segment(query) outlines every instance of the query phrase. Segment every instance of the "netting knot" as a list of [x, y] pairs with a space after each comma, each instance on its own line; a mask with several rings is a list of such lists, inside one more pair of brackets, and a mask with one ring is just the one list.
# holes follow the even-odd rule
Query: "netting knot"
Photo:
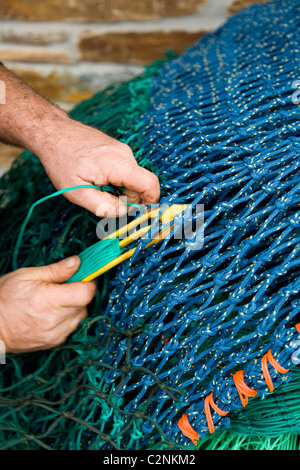
[[296, 228], [300, 226], [300, 213], [298, 213], [294, 214], [291, 218], [290, 216], [289, 221], [290, 225], [291, 225]]
[[275, 200], [274, 205], [275, 203], [276, 208], [281, 211], [285, 211], [287, 208], [289, 204], [289, 200], [288, 202], [287, 198], [282, 198]]

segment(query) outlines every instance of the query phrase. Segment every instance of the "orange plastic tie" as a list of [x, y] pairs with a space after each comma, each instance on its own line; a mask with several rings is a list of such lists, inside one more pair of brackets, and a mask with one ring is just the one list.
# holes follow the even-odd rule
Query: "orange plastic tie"
[[206, 416], [208, 428], [210, 433], [213, 433], [215, 430], [214, 424], [212, 418], [210, 406], [217, 413], [221, 416], [226, 416], [228, 413], [228, 411], [224, 411], [219, 408], [215, 403], [213, 399], [213, 392], [212, 392], [205, 398], [204, 407], [204, 408]]
[[[268, 367], [268, 362], [280, 373], [288, 373], [290, 369], [286, 369], [279, 364], [274, 358], [270, 349], [261, 359], [261, 368], [266, 383], [271, 393], [274, 389]], [[235, 374], [231, 374], [235, 384], [243, 407], [247, 405], [249, 397], [253, 397], [257, 395], [257, 391], [247, 386], [244, 380], [244, 370], [238, 370]], [[215, 430], [210, 407], [221, 416], [225, 416], [229, 413], [220, 409], [215, 403], [213, 399], [213, 391], [205, 399], [204, 406], [209, 432], [213, 433]], [[196, 443], [200, 438], [197, 433], [190, 424], [185, 412], [178, 421], [178, 426], [184, 435], [192, 440], [193, 444], [196, 445]], [[300, 323], [295, 325], [295, 326], [300, 335]]]
[[200, 438], [198, 434], [192, 427], [190, 424], [187, 416], [185, 412], [180, 419], [178, 421], [178, 426], [182, 432], [186, 437], [190, 438], [195, 446], [197, 445], [197, 442]]
[[300, 334], [300, 323], [299, 323], [295, 325], [296, 328], [299, 334]]
[[275, 389], [274, 388], [269, 371], [268, 366], [268, 360], [272, 366], [280, 373], [286, 373], [290, 370], [282, 367], [274, 358], [270, 349], [263, 357], [261, 361], [261, 366], [264, 378], [268, 387], [271, 392]]
[[244, 370], [240, 370], [235, 373], [236, 374], [231, 374], [232, 376], [238, 392], [242, 405], [244, 408], [248, 403], [248, 399], [249, 397], [253, 397], [257, 395], [257, 391], [247, 386], [244, 380]]

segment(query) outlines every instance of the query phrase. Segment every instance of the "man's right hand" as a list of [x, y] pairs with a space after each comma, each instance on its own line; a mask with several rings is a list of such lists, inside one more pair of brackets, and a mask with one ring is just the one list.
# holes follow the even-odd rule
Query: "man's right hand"
[[79, 324], [87, 315], [87, 306], [94, 297], [97, 285], [93, 282], [80, 282], [64, 284], [79, 268], [80, 260], [79, 256], [72, 256], [52, 265], [37, 267], [23, 268], [7, 274], [0, 278], [0, 339], [4, 342], [7, 353], [19, 353], [52, 348], [64, 342], [70, 334], [77, 328]]

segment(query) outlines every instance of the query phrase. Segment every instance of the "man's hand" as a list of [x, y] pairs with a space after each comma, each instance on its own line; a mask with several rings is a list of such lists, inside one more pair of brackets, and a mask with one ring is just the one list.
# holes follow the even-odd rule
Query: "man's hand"
[[[29, 87], [21, 80], [4, 67], [0, 65], [0, 80], [5, 83], [6, 104], [0, 107], [0, 141], [25, 148], [31, 151], [39, 157], [49, 177], [58, 190], [77, 185], [92, 184], [99, 186], [110, 184], [126, 188], [125, 194], [129, 202], [151, 204], [158, 202], [160, 194], [159, 179], [151, 172], [140, 167], [136, 162], [129, 146], [114, 139], [96, 129], [73, 120], [63, 111], [52, 104]], [[64, 194], [68, 199], [99, 216], [111, 216], [124, 215], [129, 207], [110, 194], [91, 188], [72, 191]]]
[[[131, 150], [127, 145], [120, 142], [95, 129], [68, 118], [62, 120], [55, 131], [55, 140], [53, 135], [44, 141], [42, 146], [37, 148], [37, 152], [50, 179], [58, 190], [68, 187], [86, 184], [93, 184], [99, 186], [110, 184], [125, 188], [124, 194], [127, 198], [128, 202], [150, 204], [158, 202], [160, 194], [158, 178], [152, 173], [137, 164]], [[100, 217], [122, 216], [127, 212], [128, 206], [119, 198], [108, 193], [99, 191], [95, 189], [78, 189], [64, 194], [70, 201], [85, 208]]]
[[[49, 177], [58, 190], [73, 186], [92, 184], [98, 186], [110, 184], [124, 187], [128, 202], [150, 204], [158, 202], [160, 194], [158, 178], [150, 172], [138, 166], [129, 147], [93, 128], [73, 120], [64, 112], [34, 91], [25, 83], [0, 64], [0, 79], [5, 85], [6, 104], [0, 107], [0, 141], [30, 150], [39, 157]], [[78, 268], [80, 260], [76, 256], [77, 264], [68, 267], [66, 260], [49, 266], [34, 268], [23, 268], [0, 278], [0, 339], [4, 341], [8, 352], [20, 352], [51, 348], [63, 342], [85, 317], [87, 313], [86, 307], [96, 292], [94, 283], [78, 283], [62, 284], [73, 275]], [[107, 193], [90, 188], [72, 191], [65, 194], [68, 199], [99, 216], [120, 216], [125, 214], [128, 207], [117, 198]]]
[[7, 353], [19, 353], [52, 348], [64, 342], [69, 335], [76, 329], [78, 325], [87, 315], [87, 306], [94, 297], [96, 286], [94, 282], [62, 284], [75, 273], [81, 262], [77, 255], [54, 264], [42, 267], [22, 268], [14, 272], [7, 274], [0, 278], [0, 339], [4, 341]]

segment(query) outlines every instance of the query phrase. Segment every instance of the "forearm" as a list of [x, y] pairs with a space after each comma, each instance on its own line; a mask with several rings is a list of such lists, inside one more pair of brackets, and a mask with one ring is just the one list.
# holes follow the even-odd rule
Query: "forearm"
[[58, 122], [67, 120], [69, 119], [66, 113], [58, 108], [43, 97], [33, 90], [26, 84], [3, 66], [1, 64], [0, 69], [0, 79], [5, 85], [5, 99], [6, 103], [0, 105], [0, 141], [8, 144], [15, 145], [30, 150], [38, 155], [44, 145], [51, 146], [51, 140], [55, 139], [55, 132], [58, 127]]
[[[156, 203], [159, 199], [160, 191], [158, 178], [152, 173], [138, 165], [130, 147], [109, 136], [97, 129], [72, 119], [64, 112], [38, 94], [3, 66], [0, 66], [0, 80], [5, 83], [6, 93], [6, 104], [0, 104], [0, 141], [21, 147], [31, 151], [40, 159], [50, 180], [58, 190], [71, 186], [88, 185], [96, 185], [100, 187], [109, 183], [125, 188], [125, 195], [131, 203], [137, 204], [141, 201], [145, 204]], [[78, 189], [74, 192], [66, 193], [66, 197], [72, 202], [87, 209], [100, 217], [124, 215], [128, 207], [125, 203], [120, 204], [119, 198], [110, 194], [93, 189]]]

